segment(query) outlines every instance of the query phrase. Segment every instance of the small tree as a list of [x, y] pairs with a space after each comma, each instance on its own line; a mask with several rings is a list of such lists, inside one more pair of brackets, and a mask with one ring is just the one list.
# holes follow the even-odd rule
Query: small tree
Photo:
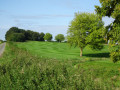
[[52, 34], [48, 33], [46, 33], [44, 37], [44, 40], [51, 41], [52, 39]]
[[55, 36], [55, 40], [59, 42], [64, 41], [65, 38], [63, 34], [57, 34], [59, 35]]
[[68, 35], [67, 34], [68, 43], [70, 43], [70, 45], [74, 45], [79, 47], [80, 49], [80, 56], [82, 56], [83, 48], [87, 46], [85, 45], [89, 45], [87, 44], [91, 45], [91, 48], [96, 49], [102, 49], [103, 47], [101, 43], [102, 43], [103, 39], [102, 35], [104, 31], [103, 23], [99, 16], [95, 14], [85, 13], [81, 13], [77, 12], [79, 13], [75, 13], [75, 18], [72, 20], [67, 33]]

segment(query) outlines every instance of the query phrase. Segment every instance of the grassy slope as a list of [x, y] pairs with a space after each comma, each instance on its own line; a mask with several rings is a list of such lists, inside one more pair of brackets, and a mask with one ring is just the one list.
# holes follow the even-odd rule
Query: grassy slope
[[29, 50], [32, 54], [42, 57], [40, 56], [50, 58], [60, 59], [64, 60], [63, 59], [65, 60], [68, 59], [72, 60], [71, 59], [73, 60], [86, 59], [84, 58], [88, 59], [92, 58], [97, 59], [95, 58], [100, 59], [107, 59], [108, 61], [109, 57], [109, 52], [108, 47], [106, 44], [105, 47], [103, 50], [99, 51], [94, 51], [92, 50], [88, 47], [86, 47], [83, 51], [83, 57], [80, 58], [79, 53], [80, 53], [80, 49], [78, 47], [74, 48], [76, 47], [70, 47], [69, 44], [65, 43], [49, 42], [41, 42], [33, 41], [35, 42], [30, 41], [32, 42], [18, 43], [18, 47], [23, 48]]
[[[106, 63], [103, 59], [102, 61], [96, 61], [88, 60], [82, 61], [84, 60], [64, 60], [64, 61], [52, 59], [48, 59], [37, 57], [36, 56], [37, 53], [35, 49], [35, 52], [31, 51], [29, 52], [33, 53], [32, 55], [27, 51], [22, 50], [16, 47], [16, 45], [11, 44], [7, 44], [6, 50], [2, 58], [0, 58], [0, 89], [41, 89], [46, 90], [51, 89], [55, 89], [59, 90], [64, 89], [70, 90], [71, 89], [75, 89], [84, 90], [82, 89], [89, 90], [93, 90], [97, 89], [101, 90], [120, 89], [120, 82], [119, 84], [120, 76], [120, 64], [118, 63], [115, 64], [109, 61], [109, 58], [104, 60], [107, 60]], [[63, 47], [66, 45], [67, 49], [68, 48], [66, 44], [64, 43], [59, 44], [60, 43], [56, 43], [52, 45], [51, 44], [53, 43], [41, 42], [25, 42], [27, 43], [22, 43], [16, 44], [20, 46], [18, 47], [24, 48], [22, 47], [27, 47], [27, 49], [31, 48], [35, 48], [33, 44], [39, 45], [40, 44], [50, 44], [49, 49], [52, 46], [57, 45], [62, 46], [61, 44], [63, 44]], [[77, 48], [75, 48], [75, 51], [73, 50], [74, 48], [71, 50], [75, 53], [77, 50]], [[53, 53], [52, 54], [55, 59], [57, 55]], [[104, 51], [108, 52], [106, 49], [102, 51]], [[82, 58], [85, 59], [86, 59], [86, 56]], [[85, 51], [84, 49], [84, 54], [86, 54]], [[98, 52], [95, 52], [95, 56], [96, 54]], [[38, 53], [39, 57], [40, 55], [40, 53]], [[94, 53], [93, 51], [90, 52]], [[50, 54], [45, 53], [48, 55]], [[41, 47], [40, 45], [39, 49]], [[54, 51], [57, 52], [59, 51]], [[71, 57], [72, 58], [74, 55]], [[95, 59], [96, 60], [96, 56]]]

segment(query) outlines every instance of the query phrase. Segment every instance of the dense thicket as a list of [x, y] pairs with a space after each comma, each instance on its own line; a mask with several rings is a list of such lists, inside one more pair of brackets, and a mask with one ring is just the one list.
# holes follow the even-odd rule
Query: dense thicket
[[27, 40], [36, 41], [44, 41], [44, 38], [43, 38], [45, 34], [44, 33], [40, 33], [29, 30], [25, 31], [27, 30], [16, 28], [18, 27], [13, 27], [9, 29], [6, 34], [5, 37], [7, 41], [12, 41], [19, 42], [23, 42]]

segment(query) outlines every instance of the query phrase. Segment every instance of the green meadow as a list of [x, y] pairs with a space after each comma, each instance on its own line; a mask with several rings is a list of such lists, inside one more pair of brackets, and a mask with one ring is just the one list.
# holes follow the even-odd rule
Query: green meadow
[[18, 43], [17, 44], [18, 47], [28, 51], [32, 54], [37, 56], [39, 57], [50, 58], [60, 60], [81, 60], [85, 59], [87, 60], [91, 59], [104, 60], [110, 60], [109, 55], [109, 49], [108, 45], [106, 45], [103, 47], [105, 48], [100, 51], [98, 50], [96, 51], [89, 48], [91, 47], [87, 46], [83, 51], [83, 57], [80, 57], [80, 48], [72, 46], [72, 47], [67, 43], [50, 42], [44, 42], [32, 41], [28, 41], [30, 42]]
[[79, 48], [77, 47], [70, 47], [69, 44], [65, 43], [50, 42], [46, 42], [28, 41], [30, 42], [18, 43], [7, 42], [6, 48], [4, 53], [0, 59], [0, 89], [4, 90], [5, 89], [9, 90], [10, 89], [19, 89], [24, 90], [22, 89], [35, 90], [41, 90], [39, 89], [48, 90], [99, 90], [119, 90], [120, 88], [120, 82], [119, 84], [120, 78], [120, 63], [114, 63], [110, 60], [109, 55], [109, 48], [106, 44], [104, 48], [104, 49], [100, 51], [97, 51], [91, 50], [88, 45], [83, 51], [83, 58], [79, 57]]

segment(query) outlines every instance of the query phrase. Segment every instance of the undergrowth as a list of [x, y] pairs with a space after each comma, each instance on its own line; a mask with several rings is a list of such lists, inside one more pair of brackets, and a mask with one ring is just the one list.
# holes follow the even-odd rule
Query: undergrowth
[[[0, 60], [1, 64], [0, 65], [0, 88], [1, 90], [6, 89], [10, 90], [13, 89], [17, 90], [18, 89], [23, 90], [21, 89], [36, 90], [41, 90], [39, 89], [48, 90], [93, 90], [105, 90], [118, 89], [120, 84], [118, 82], [120, 79], [119, 71], [117, 68], [116, 70], [110, 69], [109, 70], [107, 69], [108, 67], [99, 66], [99, 64], [92, 64], [92, 66], [88, 63], [93, 63], [92, 61], [82, 62], [84, 61], [76, 60], [63, 61], [52, 59], [47, 59], [38, 57], [30, 54], [28, 51], [20, 49], [16, 47], [15, 43], [7, 43], [6, 50], [4, 54]], [[87, 68], [86, 66], [87, 64]]]

